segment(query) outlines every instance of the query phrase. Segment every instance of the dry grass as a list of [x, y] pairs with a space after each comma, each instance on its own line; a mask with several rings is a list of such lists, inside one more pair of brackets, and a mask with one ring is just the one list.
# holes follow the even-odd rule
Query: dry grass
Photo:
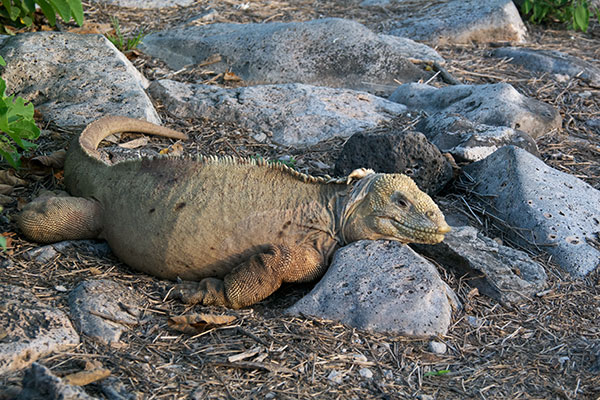
[[[311, 288], [307, 285], [288, 286], [252, 308], [226, 312], [239, 317], [233, 326], [217, 328], [196, 336], [181, 334], [167, 328], [167, 316], [192, 312], [201, 308], [187, 308], [176, 302], [162, 300], [171, 283], [133, 272], [113, 257], [98, 257], [82, 251], [71, 250], [44, 264], [24, 261], [23, 253], [35, 247], [15, 234], [6, 259], [12, 262], [0, 269], [0, 282], [30, 288], [38, 298], [67, 311], [66, 293], [56, 290], [58, 284], [69, 289], [85, 279], [108, 278], [135, 288], [149, 300], [138, 326], [131, 326], [122, 339], [122, 346], [106, 347], [84, 337], [78, 347], [40, 360], [61, 376], [81, 370], [86, 360], [99, 360], [134, 398], [155, 399], [376, 399], [408, 399], [427, 394], [437, 399], [600, 399], [600, 276], [598, 272], [578, 281], [560, 275], [544, 256], [537, 257], [549, 274], [549, 288], [518, 307], [504, 307], [472, 290], [464, 278], [439, 269], [464, 304], [447, 335], [436, 339], [449, 345], [447, 354], [437, 355], [427, 352], [427, 341], [354, 330], [338, 323], [286, 316], [283, 311]], [[563, 130], [546, 135], [538, 141], [544, 160], [554, 167], [578, 176], [600, 190], [599, 135], [583, 123], [599, 112], [598, 90], [575, 80], [560, 83], [550, 76], [536, 75], [505, 62], [486, 57], [489, 46], [447, 46], [438, 49], [447, 61], [446, 69], [463, 83], [509, 82], [521, 92], [556, 106], [564, 118]], [[327, 173], [344, 141], [336, 140], [305, 151], [281, 148], [253, 141], [248, 132], [230, 124], [221, 124], [202, 119], [178, 121], [162, 113], [167, 125], [191, 133], [194, 140], [184, 150], [210, 154], [260, 155], [269, 158], [292, 154], [301, 170], [313, 173]], [[375, 29], [389, 17], [390, 10], [378, 9], [367, 11], [356, 7], [356, 2], [316, 1], [252, 1], [249, 11], [236, 8], [242, 1], [229, 0], [209, 3], [218, 12], [216, 22], [255, 22], [305, 20], [325, 16], [343, 16], [361, 21]], [[205, 0], [190, 8], [143, 12], [87, 4], [88, 21], [108, 22], [112, 15], [118, 16], [126, 33], [143, 26], [152, 31], [174, 25], [209, 7]], [[599, 27], [595, 27], [588, 35], [531, 27], [531, 46], [560, 50], [592, 61], [600, 57]], [[508, 228], [497, 221], [481, 218], [476, 209], [464, 207], [464, 193], [456, 193], [441, 200], [462, 211], [493, 236]], [[31, 185], [16, 194], [24, 200], [40, 189], [60, 187], [60, 175], [29, 178]], [[162, 64], [141, 55], [133, 61], [151, 79], [174, 74]], [[63, 147], [69, 135], [55, 131], [41, 141], [40, 154]], [[182, 80], [209, 80], [214, 76], [191, 70], [176, 75]], [[253, 349], [256, 355], [233, 363], [228, 357]], [[13, 222], [2, 216], [0, 231], [17, 232]], [[0, 385], [19, 384], [19, 372], [0, 379]], [[327, 378], [333, 370], [343, 374], [343, 383], [334, 384]], [[101, 398], [102, 383], [87, 385], [88, 392]], [[375, 374], [372, 379], [364, 379], [358, 371], [366, 366]], [[155, 140], [148, 147], [157, 151], [169, 144]], [[5, 216], [16, 213], [16, 204], [6, 208]], [[449, 370], [437, 376], [430, 372]], [[594, 95], [581, 97], [586, 90]]]

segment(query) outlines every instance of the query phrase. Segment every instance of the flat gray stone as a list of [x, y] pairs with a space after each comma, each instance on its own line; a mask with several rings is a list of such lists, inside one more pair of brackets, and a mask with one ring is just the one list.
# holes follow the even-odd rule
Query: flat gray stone
[[474, 191], [485, 196], [487, 201], [482, 204], [489, 212], [499, 217], [514, 228], [507, 232], [512, 239], [526, 247], [531, 248], [533, 243], [552, 256], [552, 260], [566, 271], [576, 276], [584, 276], [600, 265], [600, 192], [576, 177], [556, 170], [548, 166], [542, 161], [522, 149], [512, 146], [505, 146], [483, 160], [469, 165], [464, 170], [475, 182]]
[[18, 395], [15, 400], [91, 400], [98, 399], [87, 394], [81, 387], [67, 384], [58, 377], [53, 374], [47, 367], [37, 363], [33, 363], [25, 372], [23, 379], [23, 389]]
[[49, 261], [59, 254], [58, 253], [55, 248], [51, 245], [46, 245], [30, 250], [23, 254], [23, 257], [27, 260], [34, 261], [40, 263], [45, 263]]
[[492, 126], [484, 124], [474, 124], [463, 116], [441, 113], [427, 118], [421, 128], [426, 132], [432, 143], [438, 147], [440, 151], [451, 153], [456, 160], [469, 162], [478, 161], [483, 159], [505, 145], [513, 145], [522, 148], [539, 157], [539, 152], [536, 142], [525, 132], [505, 126]]
[[363, 131], [355, 134], [345, 143], [341, 153], [336, 162], [334, 176], [347, 176], [354, 170], [360, 168], [369, 168], [381, 173], [402, 173], [412, 178], [420, 189], [432, 195], [440, 191], [453, 178], [453, 172], [451, 164], [435, 145], [431, 144], [422, 133], [391, 128], [379, 128], [371, 130]]
[[60, 253], [63, 253], [71, 249], [75, 248], [79, 251], [85, 252], [95, 256], [103, 257], [111, 253], [111, 251], [106, 242], [101, 242], [90, 240], [74, 240], [70, 241], [63, 241], [43, 246], [30, 250], [22, 255], [25, 259], [41, 263], [45, 263], [51, 260]]
[[187, 84], [169, 80], [160, 80], [152, 83], [149, 89], [152, 96], [160, 100], [171, 115], [178, 118], [206, 117], [213, 120], [233, 122], [243, 127], [254, 130], [256, 140], [263, 141], [268, 135], [274, 143], [282, 145], [311, 145], [333, 137], [348, 137], [355, 133], [388, 121], [407, 110], [404, 106], [367, 93], [346, 89], [337, 89], [298, 84], [264, 85], [226, 89], [210, 85]]
[[249, 84], [303, 83], [322, 86], [348, 88], [389, 95], [397, 85], [396, 81], [413, 82], [431, 75], [412, 63], [408, 58], [444, 62], [435, 50], [409, 39], [377, 34], [357, 22], [335, 18], [328, 18], [304, 22], [252, 24], [226, 24], [220, 23], [201, 26], [189, 26], [147, 35], [139, 46], [142, 51], [167, 63], [170, 68], [177, 70], [187, 65], [199, 63], [217, 54], [221, 55], [222, 61], [210, 65], [210, 69], [217, 72], [225, 72], [230, 70]]
[[504, 304], [519, 304], [545, 288], [547, 276], [542, 266], [535, 262], [525, 253], [502, 245], [478, 232], [475, 228], [467, 226], [452, 227], [451, 233], [447, 233], [443, 242], [434, 246], [417, 245], [419, 252], [433, 259], [444, 267], [457, 271], [460, 276], [467, 276], [469, 285], [477, 287], [480, 292]]
[[0, 306], [0, 331], [5, 335], [0, 342], [0, 375], [12, 371], [24, 368], [41, 357], [56, 351], [64, 350], [79, 344], [79, 337], [67, 316], [61, 311], [42, 302], [29, 290], [19, 287], [0, 283], [0, 299], [2, 299]]
[[[468, 43], [475, 42], [486, 43], [499, 41], [524, 42], [526, 34], [526, 29], [517, 9], [511, 0], [441, 0], [433, 2], [422, 0], [410, 1], [396, 0], [391, 2], [394, 6], [394, 19], [384, 25], [384, 32], [417, 40], [443, 44], [448, 43]], [[373, 5], [381, 5], [376, 0]]]
[[95, 3], [106, 4], [114, 5], [122, 7], [145, 9], [156, 9], [174, 7], [178, 6], [185, 7], [193, 5], [197, 1], [193, 0], [94, 0]]
[[311, 292], [286, 311], [293, 315], [309, 315], [319, 318], [337, 320], [352, 327], [374, 331], [395, 333], [410, 336], [424, 336], [445, 334], [451, 321], [452, 310], [459, 306], [458, 299], [448, 285], [442, 281], [435, 267], [408, 247], [397, 242], [381, 241], [358, 241], [344, 247], [336, 252], [333, 261], [324, 277], [316, 285]]
[[509, 59], [510, 63], [520, 65], [532, 71], [563, 75], [572, 78], [580, 79], [594, 87], [600, 87], [600, 69], [591, 63], [559, 51], [553, 50], [542, 50], [525, 48], [509, 47], [505, 47], [492, 50], [491, 55], [494, 57]]
[[52, 122], [61, 127], [72, 130], [80, 130], [89, 123], [105, 115], [119, 115], [145, 119], [155, 123], [160, 123], [160, 119], [144, 90], [148, 83], [125, 56], [120, 52], [102, 35], [83, 35], [71, 33], [43, 32], [18, 34], [0, 42], [0, 54], [8, 64], [2, 70], [2, 76], [7, 82], [8, 91], [19, 95], [32, 102], [45, 121]]
[[483, 124], [493, 126], [504, 126], [523, 131], [535, 138], [561, 126], [562, 120], [559, 112], [549, 105], [521, 94], [509, 84], [505, 83], [476, 85], [457, 85], [438, 88], [424, 84], [408, 83], [399, 86], [390, 97], [390, 100], [406, 105], [410, 110], [427, 112], [430, 116], [423, 122], [423, 131], [428, 137], [432, 137], [447, 128], [451, 130], [452, 125], [456, 122], [456, 115], [461, 116], [475, 125]]
[[139, 310], [142, 306], [142, 300], [140, 296], [124, 285], [113, 281], [104, 280], [91, 280], [80, 283], [69, 295], [69, 304], [71, 317], [79, 331], [105, 344], [117, 344], [123, 332], [138, 323], [138, 317], [125, 310], [120, 304], [127, 306], [129, 310]]

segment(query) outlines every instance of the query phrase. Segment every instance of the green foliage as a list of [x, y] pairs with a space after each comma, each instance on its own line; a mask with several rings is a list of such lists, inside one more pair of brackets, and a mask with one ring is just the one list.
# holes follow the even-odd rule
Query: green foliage
[[117, 47], [123, 53], [134, 50], [139, 44], [145, 35], [142, 29], [134, 36], [129, 38], [125, 38], [121, 31], [119, 22], [117, 18], [111, 17], [112, 24], [115, 31], [115, 35], [108, 34], [106, 35], [107, 39]]
[[444, 370], [431, 371], [424, 373], [424, 376], [427, 377], [438, 376], [442, 376], [450, 372], [450, 370], [446, 370], [448, 369]]
[[[537, 24], [552, 21], [556, 21], [568, 24], [569, 29], [579, 30], [586, 32], [589, 26], [590, 14], [591, 10], [586, 0], [524, 0], [521, 9], [522, 13], [529, 16], [530, 21]], [[594, 12], [600, 23], [600, 9], [596, 8]]]
[[[278, 164], [282, 164], [290, 168], [295, 169], [296, 165], [296, 160], [292, 157], [290, 155], [289, 159], [280, 160], [282, 159], [274, 160], [266, 160], [268, 164], [272, 164], [274, 163]], [[264, 158], [261, 156], [257, 155], [256, 156], [252, 156], [250, 157], [257, 160], [261, 160]]]
[[[40, 131], [36, 125], [34, 119], [34, 109], [33, 104], [27, 102], [22, 97], [9, 96], [5, 96], [6, 84], [4, 80], [0, 77], [0, 157], [7, 161], [10, 165], [16, 168], [20, 167], [20, 154], [18, 148], [27, 151], [37, 146], [29, 140], [34, 140], [39, 137]], [[4, 60], [0, 56], [0, 65], [6, 65]]]
[[[5, 250], [6, 250], [7, 245], [7, 241], [5, 237], [2, 235], [0, 235], [0, 250], [4, 251]], [[0, 208], [0, 214], [3, 210], [2, 206], [1, 205]]]
[[32, 25], [37, 4], [52, 26], [56, 25], [56, 17], [57, 13], [65, 22], [71, 21], [71, 17], [80, 27], [83, 23], [83, 9], [81, 0], [2, 0], [0, 7], [0, 26], [3, 31], [9, 34], [13, 32], [6, 26], [14, 26], [18, 28], [26, 26], [27, 27]]

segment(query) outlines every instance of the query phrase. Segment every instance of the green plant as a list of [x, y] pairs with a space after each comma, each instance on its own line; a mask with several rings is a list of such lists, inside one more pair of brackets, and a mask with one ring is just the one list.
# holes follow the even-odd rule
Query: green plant
[[442, 376], [450, 372], [450, 370], [446, 370], [441, 370], [425, 372], [424, 375], [425, 377], [438, 376]]
[[[578, 29], [584, 32], [588, 30], [591, 10], [586, 0], [524, 0], [521, 6], [521, 10], [524, 15], [529, 15], [529, 20], [534, 23], [538, 24], [550, 21], [557, 21], [568, 24], [569, 29]], [[600, 9], [596, 8], [594, 13], [600, 23]]]
[[[266, 160], [268, 164], [272, 164], [274, 163], [278, 164], [282, 164], [290, 168], [295, 169], [296, 160], [293, 157], [289, 156], [289, 158], [285, 159], [270, 160]], [[250, 157], [257, 160], [261, 160], [264, 158], [263, 157], [259, 155], [255, 155]]]
[[13, 33], [6, 27], [10, 25], [18, 27], [31, 26], [36, 8], [36, 4], [39, 6], [42, 12], [46, 17], [50, 25], [54, 26], [56, 23], [56, 17], [57, 13], [65, 22], [71, 21], [71, 17], [80, 27], [83, 23], [83, 9], [81, 0], [2, 0], [0, 7], [0, 26], [5, 33]]
[[108, 40], [115, 45], [115, 47], [124, 53], [130, 51], [134, 50], [139, 44], [145, 35], [142, 29], [135, 36], [126, 39], [122, 33], [120, 28], [120, 24], [117, 18], [111, 17], [112, 24], [115, 31], [115, 35], [107, 34], [106, 36]]
[[[6, 85], [5, 81], [0, 76], [0, 157], [5, 159], [10, 165], [16, 168], [20, 167], [20, 155], [18, 147], [26, 151], [36, 147], [37, 146], [29, 140], [34, 140], [39, 137], [40, 131], [36, 125], [34, 119], [34, 106], [21, 97], [9, 96], [5, 96]], [[0, 57], [0, 65], [5, 67], [6, 63], [2, 57]]]
[[[5, 251], [7, 247], [7, 242], [6, 237], [0, 234], [0, 250]], [[2, 206], [1, 205], [0, 208], [0, 214], [3, 210]]]

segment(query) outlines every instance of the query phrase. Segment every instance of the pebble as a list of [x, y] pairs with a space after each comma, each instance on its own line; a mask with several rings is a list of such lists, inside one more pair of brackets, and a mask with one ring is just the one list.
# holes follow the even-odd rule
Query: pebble
[[47, 245], [31, 250], [24, 254], [24, 258], [40, 263], [45, 263], [49, 261], [55, 257], [58, 253], [52, 245]]
[[428, 345], [428, 350], [433, 353], [438, 354], [445, 354], [447, 350], [447, 347], [445, 343], [434, 341], [430, 341]]
[[477, 317], [473, 316], [467, 316], [467, 321], [469, 324], [470, 325], [474, 327], [480, 327], [482, 324], [483, 326], [483, 320]]
[[360, 376], [366, 379], [372, 379], [373, 377], [373, 373], [370, 369], [366, 367], [359, 370], [359, 374], [362, 375]]
[[328, 376], [329, 377], [327, 377], [329, 381], [335, 384], [341, 384], [343, 381], [343, 373], [340, 372], [336, 370], [332, 370]]
[[365, 355], [357, 353], [356, 353], [352, 355], [353, 361], [361, 363], [361, 362], [363, 363], [367, 362], [367, 358]]

